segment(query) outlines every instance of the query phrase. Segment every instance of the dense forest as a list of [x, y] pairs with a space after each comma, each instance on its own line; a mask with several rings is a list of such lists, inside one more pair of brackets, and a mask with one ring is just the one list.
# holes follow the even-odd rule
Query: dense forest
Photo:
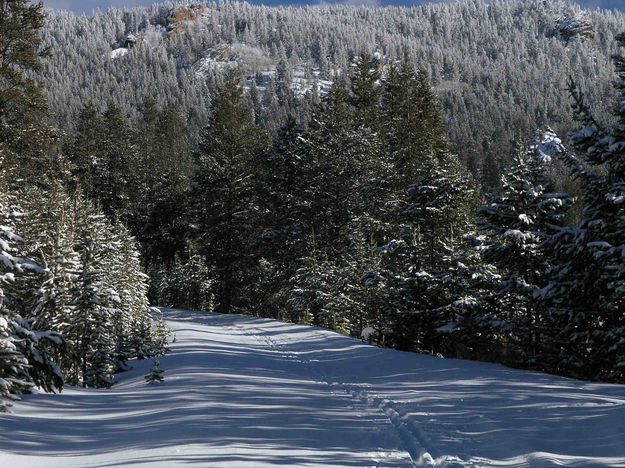
[[[77, 17], [67, 13], [49, 13], [25, 0], [0, 0], [0, 208], [1, 222], [0, 394], [4, 404], [36, 385], [56, 392], [66, 383], [91, 387], [109, 387], [131, 359], [155, 357], [166, 351], [168, 330], [148, 304], [242, 313], [326, 327], [388, 347], [442, 356], [485, 360], [588, 379], [625, 381], [625, 360], [625, 57], [611, 53], [625, 47], [625, 15], [598, 11], [587, 13], [561, 2], [474, 1], [414, 8], [267, 8], [235, 3], [164, 6]], [[569, 132], [567, 144], [557, 136]]]
[[589, 97], [601, 122], [609, 121], [609, 109], [616, 96], [611, 86], [612, 70], [610, 54], [616, 51], [614, 36], [625, 29], [625, 14], [600, 10], [588, 11], [563, 1], [526, 0], [464, 1], [436, 3], [410, 8], [324, 7], [266, 7], [237, 2], [161, 4], [149, 8], [115, 9], [89, 17], [51, 10], [41, 37], [55, 52], [45, 63], [44, 76], [48, 100], [55, 111], [60, 128], [71, 132], [76, 126], [78, 115], [89, 101], [102, 113], [112, 104], [125, 116], [136, 122], [145, 96], [152, 96], [162, 108], [176, 110], [187, 123], [190, 144], [195, 148], [210, 112], [211, 102], [227, 68], [238, 66], [255, 109], [257, 123], [273, 133], [291, 117], [305, 127], [318, 100], [341, 73], [352, 68], [360, 54], [380, 56], [386, 64], [406, 58], [428, 73], [441, 103], [446, 133], [456, 151], [478, 181], [490, 190], [500, 188], [501, 170], [510, 163], [516, 141], [534, 138], [537, 129], [548, 125], [563, 136], [575, 126], [568, 103], [566, 78], [574, 75]]

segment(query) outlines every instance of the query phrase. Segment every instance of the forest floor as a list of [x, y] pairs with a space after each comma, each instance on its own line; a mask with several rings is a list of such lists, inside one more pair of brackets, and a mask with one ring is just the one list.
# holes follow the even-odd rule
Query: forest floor
[[332, 467], [337, 466], [419, 467], [424, 466], [470, 467], [625, 466], [625, 386], [588, 383], [489, 364], [432, 357], [377, 348], [323, 329], [243, 316], [164, 310], [165, 316], [176, 337], [169, 354], [160, 360], [166, 381], [148, 386], [143, 379], [153, 361], [133, 362], [133, 369], [118, 376], [118, 383], [110, 390], [88, 390], [68, 387], [61, 395], [38, 394], [25, 396], [9, 414], [0, 415], [0, 468], [32, 467], [191, 466], [203, 467], [294, 466]]

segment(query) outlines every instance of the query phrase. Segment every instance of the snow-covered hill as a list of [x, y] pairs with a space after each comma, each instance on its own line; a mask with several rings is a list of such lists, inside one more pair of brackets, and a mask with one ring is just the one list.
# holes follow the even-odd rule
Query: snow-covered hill
[[592, 384], [481, 363], [442, 359], [380, 349], [326, 330], [255, 318], [169, 310], [164, 312], [176, 336], [171, 353], [161, 360], [166, 382], [147, 386], [142, 379], [153, 362], [138, 362], [133, 370], [119, 376], [119, 383], [109, 390], [68, 389], [61, 395], [30, 395], [14, 406], [13, 413], [0, 416], [0, 467], [153, 466], [243, 467], [248, 466], [371, 466], [390, 467], [435, 466], [625, 466], [625, 386]]

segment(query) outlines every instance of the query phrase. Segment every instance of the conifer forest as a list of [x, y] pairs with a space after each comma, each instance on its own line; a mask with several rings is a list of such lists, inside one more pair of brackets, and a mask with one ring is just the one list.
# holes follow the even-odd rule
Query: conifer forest
[[[208, 405], [228, 401], [227, 393], [203, 393], [234, 368], [248, 374], [268, 365], [265, 386], [295, 365], [307, 369], [305, 376], [347, 397], [358, 411], [377, 412], [389, 428], [368, 427], [374, 435], [311, 443], [256, 459], [243, 449], [225, 449], [223, 458], [210, 458], [201, 450], [186, 461], [209, 466], [502, 466], [625, 466], [625, 412], [593, 415], [608, 418], [592, 430], [615, 444], [607, 445], [567, 426], [575, 415], [553, 427], [548, 413], [536, 413], [532, 430], [561, 434], [560, 445], [542, 447], [541, 435], [517, 450], [511, 435], [507, 452], [490, 451], [475, 433], [464, 446], [440, 427], [461, 427], [443, 418], [415, 419], [428, 387], [418, 378], [401, 383], [392, 379], [418, 368], [440, 395], [461, 387], [457, 401], [510, 379], [526, 380], [536, 388], [577, 385], [581, 407], [609, 393], [612, 404], [625, 409], [625, 385], [625, 370], [625, 11], [586, 8], [565, 0], [462, 0], [402, 7], [341, 4], [267, 6], [229, 1], [164, 2], [148, 7], [109, 8], [79, 15], [30, 0], [0, 0], [0, 431], [30, 439], [32, 420], [19, 419], [39, 410], [42, 426], [57, 403], [98, 394], [103, 408], [123, 401], [115, 392], [133, 391], [136, 398], [173, 387]], [[39, 436], [67, 448], [37, 450], [0, 435], [0, 466], [68, 466], [63, 454], [97, 455], [99, 445], [70, 445], [92, 426], [77, 425], [74, 436]], [[127, 466], [141, 459], [96, 457], [72, 462], [80, 466]], [[161, 467], [186, 463], [166, 452], [139, 462]], [[201, 411], [188, 419], [189, 447], [206, 442], [194, 426]], [[285, 415], [275, 408], [251, 424], [255, 429]], [[345, 459], [338, 455], [357, 441], [374, 440]], [[258, 434], [234, 421], [238, 438], [250, 441]], [[403, 385], [414, 398], [409, 402], [387, 392]], [[524, 388], [510, 391], [511, 399], [540, 398]], [[260, 360], [267, 352], [280, 357], [283, 367]], [[463, 376], [445, 384], [432, 375], [439, 365], [441, 376]], [[282, 393], [264, 388], [259, 401]], [[137, 404], [117, 407], [120, 414], [141, 407]], [[226, 348], [254, 358], [236, 360]], [[137, 421], [135, 448], [144, 440]], [[467, 405], [484, 418], [489, 409]], [[349, 434], [346, 422], [331, 430]], [[246, 392], [247, 384], [239, 383], [233, 393]], [[387, 366], [387, 374], [366, 373]], [[180, 401], [170, 408], [189, 409]]]

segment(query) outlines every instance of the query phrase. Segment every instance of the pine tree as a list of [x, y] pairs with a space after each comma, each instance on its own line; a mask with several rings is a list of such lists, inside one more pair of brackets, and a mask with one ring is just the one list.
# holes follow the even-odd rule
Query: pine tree
[[382, 83], [380, 108], [382, 148], [382, 178], [378, 186], [381, 190], [379, 216], [384, 235], [378, 245], [380, 260], [375, 270], [368, 273], [368, 283], [375, 295], [370, 298], [377, 310], [373, 315], [388, 328], [388, 344], [397, 348], [429, 352], [444, 352], [446, 339], [439, 330], [458, 318], [452, 306], [457, 294], [453, 275], [458, 265], [455, 253], [460, 247], [477, 194], [473, 182], [456, 156], [451, 153], [442, 123], [440, 106], [425, 72], [416, 70], [408, 60], [399, 65], [391, 64]]
[[153, 365], [150, 370], [150, 373], [145, 376], [145, 380], [147, 384], [162, 383], [164, 379], [163, 375], [164, 371], [160, 368], [160, 364], [158, 360], [155, 360]]
[[238, 299], [243, 282], [242, 276], [249, 268], [251, 260], [248, 239], [255, 203], [253, 198], [255, 170], [258, 165], [257, 155], [264, 142], [263, 133], [254, 125], [252, 113], [242, 101], [239, 77], [231, 73], [213, 104], [211, 119], [204, 133], [198, 160], [198, 170], [193, 182], [194, 204], [191, 221], [195, 227], [193, 237], [198, 246], [199, 251], [215, 269], [217, 310], [224, 313], [232, 312], [239, 306]]
[[352, 218], [362, 213], [363, 208], [361, 184], [366, 180], [370, 167], [368, 163], [372, 145], [370, 139], [354, 125], [354, 111], [349, 98], [349, 90], [345, 82], [339, 82], [315, 112], [308, 131], [302, 138], [301, 156], [304, 160], [307, 186], [302, 196], [307, 212], [303, 214], [306, 223], [304, 233], [308, 235], [314, 234], [317, 248], [337, 252], [349, 242], [349, 234], [348, 227]]
[[171, 109], [160, 109], [152, 98], [145, 98], [143, 107], [138, 136], [139, 158], [135, 165], [138, 177], [136, 178], [137, 190], [136, 198], [130, 210], [133, 215], [127, 222], [130, 229], [141, 244], [145, 262], [162, 261], [171, 262], [175, 254], [184, 251], [184, 221], [181, 213], [187, 206], [185, 195], [189, 188], [189, 184], [193, 169], [187, 137], [188, 132], [185, 122], [180, 115]]
[[480, 249], [483, 260], [497, 267], [501, 275], [497, 286], [499, 323], [506, 328], [511, 355], [507, 358], [516, 364], [538, 365], [542, 340], [541, 332], [544, 328], [542, 306], [535, 298], [535, 293], [546, 286], [550, 257], [543, 247], [544, 242], [558, 227], [564, 225], [565, 215], [575, 199], [566, 193], [556, 193], [554, 182], [550, 176], [552, 161], [551, 155], [540, 150], [550, 143], [558, 145], [560, 140], [549, 129], [537, 144], [528, 149], [518, 149], [510, 168], [502, 177], [502, 194], [490, 195], [488, 203], [479, 207], [477, 227], [485, 237]]
[[378, 113], [380, 109], [379, 102], [380, 97], [379, 86], [383, 64], [379, 58], [367, 56], [366, 54], [361, 54], [358, 58], [355, 64], [354, 70], [350, 77], [352, 97], [352, 104], [357, 111], [356, 119], [359, 125], [372, 130], [377, 128], [378, 124]]
[[[27, 236], [28, 240], [23, 247], [27, 254], [45, 268], [42, 274], [21, 281], [18, 288], [24, 316], [31, 326], [33, 333], [46, 337], [50, 336], [49, 330], [58, 336], [62, 337], [73, 316], [73, 307], [71, 303], [71, 290], [75, 283], [80, 265], [78, 253], [74, 249], [76, 230], [75, 220], [73, 216], [73, 202], [59, 183], [53, 183], [49, 188], [24, 191], [20, 193], [27, 216], [20, 218], [19, 223], [20, 228]], [[60, 348], [55, 341], [47, 345], [42, 340], [42, 351], [57, 363], [62, 364], [65, 347]]]
[[107, 387], [112, 384], [115, 367], [114, 354], [115, 346], [113, 325], [111, 320], [117, 297], [115, 292], [106, 283], [105, 273], [106, 251], [110, 235], [103, 216], [96, 214], [88, 214], [85, 218], [84, 230], [81, 234], [79, 247], [80, 257], [80, 271], [77, 283], [72, 292], [73, 317], [65, 332], [65, 337], [69, 350], [66, 358], [69, 362], [64, 366], [68, 381], [87, 387]]
[[96, 191], [104, 213], [111, 217], [119, 217], [123, 219], [130, 219], [129, 208], [135, 205], [138, 197], [139, 183], [137, 179], [138, 175], [134, 169], [137, 162], [137, 149], [132, 132], [120, 109], [114, 105], [110, 105], [103, 115], [104, 132], [105, 136], [102, 158], [102, 173], [96, 184]]
[[32, 4], [27, 0], [2, 0], [0, 4], [0, 88], [0, 148], [3, 152], [3, 164], [5, 168], [18, 173], [12, 181], [12, 185], [22, 177], [41, 177], [49, 168], [49, 149], [58, 139], [58, 133], [46, 124], [49, 109], [40, 85], [36, 80], [37, 76], [42, 70], [41, 59], [48, 55], [48, 49], [41, 47], [42, 40], [39, 34], [44, 25], [45, 17], [42, 4]]
[[259, 175], [254, 188], [259, 207], [254, 220], [255, 238], [253, 242], [256, 254], [260, 259], [257, 280], [246, 287], [246, 295], [250, 297], [250, 312], [280, 318], [286, 305], [284, 301], [288, 294], [285, 290], [285, 286], [297, 268], [297, 260], [303, 256], [307, 248], [305, 233], [309, 227], [309, 212], [306, 201], [307, 184], [309, 167], [304, 157], [304, 149], [301, 140], [303, 131], [291, 117], [275, 137], [273, 145], [261, 155]]
[[29, 371], [28, 360], [19, 350], [16, 345], [17, 338], [14, 332], [14, 321], [9, 318], [7, 311], [3, 310], [0, 316], [0, 412], [6, 411], [11, 406], [10, 402], [19, 399], [19, 395], [25, 391], [33, 387], [33, 383], [29, 380]]
[[17, 399], [21, 393], [37, 385], [49, 391], [61, 390], [63, 386], [63, 378], [58, 368], [49, 355], [48, 350], [53, 350], [63, 343], [60, 335], [47, 331], [32, 332], [30, 329], [31, 323], [22, 317], [15, 308], [15, 302], [12, 297], [11, 291], [7, 291], [20, 277], [31, 274], [39, 274], [44, 271], [34, 262], [20, 257], [18, 244], [24, 241], [13, 230], [13, 221], [18, 214], [14, 200], [1, 189], [0, 194], [0, 266], [0, 410], [4, 410], [10, 405], [9, 401]]
[[456, 156], [451, 154], [442, 154], [437, 157], [430, 155], [419, 172], [417, 182], [410, 186], [406, 203], [402, 213], [403, 223], [398, 236], [381, 249], [385, 258], [383, 263], [390, 286], [390, 300], [394, 305], [392, 314], [389, 318], [393, 342], [396, 347], [427, 352], [440, 352], [441, 338], [437, 330], [451, 321], [449, 305], [454, 301], [453, 279], [454, 253], [462, 243], [462, 235], [466, 229], [472, 208], [475, 188]]
[[3, 193], [0, 202], [0, 214], [3, 226], [0, 232], [0, 257], [2, 268], [0, 272], [0, 411], [6, 410], [10, 405], [9, 401], [17, 399], [22, 392], [34, 386], [29, 376], [29, 364], [27, 359], [18, 347], [18, 338], [15, 334], [16, 322], [15, 314], [6, 303], [6, 298], [3, 286], [8, 282], [14, 281], [15, 273], [21, 271], [19, 259], [15, 257], [15, 245], [20, 239], [14, 232], [9, 223], [12, 212], [8, 198]]
[[89, 102], [80, 112], [77, 119], [75, 131], [73, 137], [66, 150], [72, 176], [70, 186], [74, 191], [80, 187], [91, 199], [97, 199], [99, 194], [96, 188], [99, 184], [98, 180], [105, 174], [104, 162], [105, 130], [103, 120], [93, 104]]
[[109, 244], [113, 244], [113, 248], [108, 250], [106, 254], [107, 261], [104, 266], [104, 273], [105, 283], [114, 295], [114, 302], [110, 310], [113, 339], [115, 343], [115, 354], [116, 365], [119, 370], [125, 370], [127, 366], [127, 361], [134, 358], [144, 359], [150, 355], [152, 346], [151, 326], [152, 320], [147, 295], [148, 286], [147, 281], [148, 277], [143, 271], [135, 239], [130, 234], [129, 230], [119, 222], [113, 225], [111, 229], [112, 236], [109, 240]]
[[155, 356], [161, 356], [165, 354], [169, 351], [168, 342], [169, 336], [171, 335], [171, 331], [164, 321], [161, 317], [156, 323], [156, 327], [153, 333], [152, 343], [151, 354]]
[[450, 147], [445, 135], [441, 114], [439, 101], [433, 91], [427, 75], [422, 69], [416, 72], [412, 63], [406, 59], [399, 65], [391, 64], [382, 85], [381, 110], [383, 141], [396, 170], [396, 189], [404, 190], [417, 180], [418, 171], [423, 168], [429, 155], [447, 151]]
[[[549, 305], [549, 326], [553, 332], [550, 366], [555, 371], [583, 377], [623, 381], [625, 365], [625, 287], [625, 255], [624, 203], [625, 197], [625, 130], [625, 111], [621, 105], [615, 112], [616, 123], [608, 128], [600, 124], [592, 115], [582, 93], [571, 79], [570, 90], [581, 127], [569, 135], [571, 146], [583, 157], [582, 162], [572, 153], [566, 152], [563, 157], [573, 174], [582, 183], [584, 208], [578, 226], [561, 228], [549, 241], [555, 257], [550, 283], [537, 295]], [[625, 58], [621, 55], [613, 56], [617, 77], [615, 87], [622, 100], [625, 96]], [[619, 47], [625, 47], [625, 33], [616, 37]]]

